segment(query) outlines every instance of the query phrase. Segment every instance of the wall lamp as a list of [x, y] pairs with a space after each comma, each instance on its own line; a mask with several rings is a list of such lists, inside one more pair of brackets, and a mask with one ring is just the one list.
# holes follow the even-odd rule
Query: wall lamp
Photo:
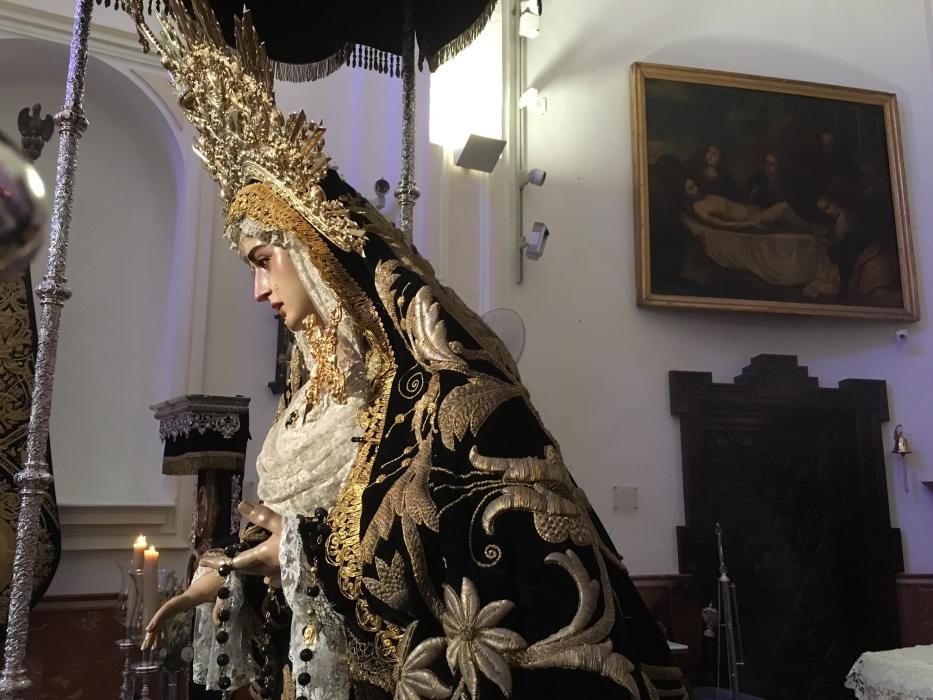
[[539, 114], [545, 114], [547, 111], [547, 98], [541, 94], [535, 87], [529, 87], [520, 95], [518, 104], [520, 109], [533, 110]]
[[378, 210], [384, 209], [386, 205], [386, 196], [390, 190], [390, 183], [384, 178], [380, 178], [374, 183], [375, 200], [373, 203], [374, 207]]
[[488, 173], [492, 172], [498, 162], [506, 144], [505, 140], [487, 137], [471, 133], [463, 147], [454, 151], [454, 161], [457, 166], [469, 169], [477, 170]]
[[542, 257], [550, 232], [546, 224], [535, 220], [530, 232], [526, 238], [523, 228], [523, 208], [522, 203], [524, 190], [528, 185], [543, 186], [548, 173], [542, 169], [531, 169], [526, 175], [520, 184], [519, 201], [518, 230], [517, 234], [518, 254], [517, 284], [522, 284], [524, 276], [524, 259], [537, 260]]

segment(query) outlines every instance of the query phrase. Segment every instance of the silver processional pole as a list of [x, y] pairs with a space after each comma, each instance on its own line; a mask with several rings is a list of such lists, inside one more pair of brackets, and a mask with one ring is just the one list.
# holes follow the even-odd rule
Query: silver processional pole
[[404, 4], [402, 47], [402, 90], [403, 94], [402, 117], [403, 122], [402, 145], [402, 163], [399, 185], [395, 193], [400, 206], [399, 227], [406, 241], [411, 245], [413, 238], [413, 211], [415, 203], [420, 193], [414, 181], [415, 149], [416, 96], [415, 79], [415, 40], [414, 7], [412, 0], [407, 0]]
[[79, 139], [87, 127], [83, 106], [88, 49], [88, 40], [93, 0], [76, 0], [64, 106], [56, 118], [60, 133], [55, 192], [51, 224], [47, 273], [36, 290], [42, 307], [37, 342], [37, 354], [25, 461], [15, 480], [20, 492], [20, 498], [12, 576], [7, 634], [4, 651], [4, 667], [0, 681], [0, 697], [19, 700], [31, 685], [25, 669], [29, 614], [34, 580], [40, 507], [48, 492], [52, 479], [46, 459], [53, 384], [62, 306], [70, 294], [64, 277], [70, 227]]

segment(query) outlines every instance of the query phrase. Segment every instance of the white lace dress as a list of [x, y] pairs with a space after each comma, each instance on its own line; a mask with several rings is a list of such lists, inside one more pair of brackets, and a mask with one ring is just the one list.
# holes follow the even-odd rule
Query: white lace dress
[[[312, 598], [307, 595], [308, 587], [317, 583], [304, 554], [298, 528], [299, 516], [310, 516], [319, 506], [329, 510], [333, 506], [356, 456], [358, 446], [350, 440], [358, 431], [357, 414], [364, 403], [365, 377], [352, 372], [347, 380], [348, 400], [343, 404], [334, 403], [328, 392], [305, 416], [305, 387], [298, 391], [280, 418], [269, 431], [257, 460], [259, 480], [258, 495], [265, 505], [283, 516], [280, 550], [281, 581], [283, 593], [293, 613], [290, 646], [294, 677], [306, 670], [311, 675], [312, 683], [302, 691], [307, 697], [338, 700], [349, 697], [349, 681], [345, 658], [345, 640], [340, 618], [332, 611], [323, 595]], [[231, 617], [226, 626], [230, 637], [223, 650], [230, 656], [229, 674], [235, 688], [248, 684], [255, 678], [248, 645], [254, 633], [255, 621], [241, 612], [243, 603], [242, 584], [237, 580], [231, 584]], [[214, 637], [217, 630], [211, 618], [213, 603], [205, 603], [198, 607], [195, 626], [194, 681], [218, 690], [219, 671], [215, 658], [220, 651]], [[307, 647], [314, 651], [310, 662], [300, 661], [300, 652]], [[242, 574], [233, 574], [230, 579], [237, 579]], [[200, 568], [195, 578], [204, 573]]]

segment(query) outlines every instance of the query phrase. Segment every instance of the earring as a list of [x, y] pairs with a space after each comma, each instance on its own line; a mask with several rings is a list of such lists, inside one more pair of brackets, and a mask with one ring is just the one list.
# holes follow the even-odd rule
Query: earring
[[339, 367], [337, 353], [339, 324], [342, 319], [342, 309], [338, 304], [331, 313], [329, 326], [323, 330], [315, 324], [313, 316], [309, 315], [305, 320], [302, 330], [314, 361], [311, 378], [306, 393], [306, 414], [318, 401], [325, 391], [329, 391], [335, 403], [343, 404], [347, 401], [345, 374]]

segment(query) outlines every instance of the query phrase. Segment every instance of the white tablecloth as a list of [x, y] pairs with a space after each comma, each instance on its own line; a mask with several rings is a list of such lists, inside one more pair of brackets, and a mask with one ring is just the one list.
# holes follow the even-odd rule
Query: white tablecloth
[[846, 678], [845, 687], [852, 689], [859, 700], [933, 700], [933, 645], [925, 645], [880, 652], [864, 652], [855, 663]]

